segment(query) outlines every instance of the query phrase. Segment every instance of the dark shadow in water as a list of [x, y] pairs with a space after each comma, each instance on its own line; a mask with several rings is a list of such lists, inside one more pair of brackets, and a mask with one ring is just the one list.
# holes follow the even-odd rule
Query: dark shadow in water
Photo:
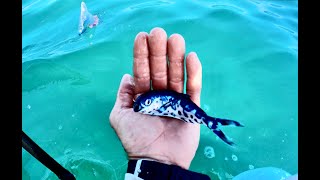
[[40, 60], [36, 62], [24, 63], [23, 65], [22, 86], [22, 90], [23, 92], [27, 91], [31, 91], [38, 88], [43, 87], [48, 84], [51, 83], [63, 81], [70, 80], [72, 85], [82, 85], [90, 83], [90, 80], [76, 71], [66, 66], [53, 62], [53, 61]]

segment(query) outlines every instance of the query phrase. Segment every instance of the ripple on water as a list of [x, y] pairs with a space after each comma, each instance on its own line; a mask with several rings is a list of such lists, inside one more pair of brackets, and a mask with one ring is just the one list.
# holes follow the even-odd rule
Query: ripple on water
[[294, 35], [296, 35], [296, 32], [292, 30], [290, 30], [290, 29], [280, 25], [275, 24], [276, 26]]
[[266, 11], [262, 11], [266, 14], [277, 18], [281, 18], [281, 16], [277, 14], [270, 11], [264, 10]]
[[214, 4], [210, 6], [213, 8], [221, 9], [225, 9], [238, 12], [244, 14], [247, 12], [245, 10], [239, 7], [233, 5], [221, 4]]
[[[70, 150], [66, 150], [69, 152], [64, 155], [66, 156], [61, 157], [59, 161], [57, 158], [57, 161], [64, 167], [72, 173], [76, 178], [77, 179], [104, 179], [108, 176], [108, 179], [118, 179], [117, 174], [115, 169], [110, 163], [92, 158], [85, 154], [79, 154], [71, 153]], [[49, 170], [48, 169], [42, 179], [52, 180], [54, 179], [58, 179], [56, 175]]]
[[155, 6], [164, 6], [169, 5], [174, 3], [175, 2], [167, 1], [162, 0], [162, 1], [151, 2], [135, 3], [135, 4], [128, 7], [123, 10], [126, 11], [130, 11], [140, 9], [151, 8]]
[[269, 5], [276, 8], [282, 8], [283, 6], [271, 3]]

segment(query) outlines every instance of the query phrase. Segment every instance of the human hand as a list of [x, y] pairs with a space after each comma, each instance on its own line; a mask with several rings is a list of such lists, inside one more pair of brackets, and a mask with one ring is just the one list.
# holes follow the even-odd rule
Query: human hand
[[[120, 139], [129, 159], [134, 159], [149, 158], [167, 164], [174, 164], [186, 169], [188, 169], [198, 147], [200, 135], [200, 125], [196, 124], [186, 123], [176, 119], [163, 117], [145, 115], [132, 111], [133, 99], [142, 93], [149, 91], [151, 87], [156, 90], [169, 89], [179, 92], [183, 92], [184, 86], [184, 65], [186, 64], [187, 77], [186, 90], [193, 102], [200, 106], [200, 98], [202, 82], [202, 66], [195, 52], [189, 53], [184, 63], [185, 49], [185, 42], [183, 37], [178, 34], [173, 34], [167, 40], [167, 34], [162, 28], [153, 28], [149, 35], [144, 32], [140, 32], [136, 37], [134, 43], [134, 62], [133, 64], [134, 78], [127, 74], [124, 75], [121, 81], [117, 96], [116, 102], [110, 115], [110, 123]], [[169, 65], [167, 62], [167, 56], [169, 60]], [[152, 85], [149, 81], [152, 80]]]

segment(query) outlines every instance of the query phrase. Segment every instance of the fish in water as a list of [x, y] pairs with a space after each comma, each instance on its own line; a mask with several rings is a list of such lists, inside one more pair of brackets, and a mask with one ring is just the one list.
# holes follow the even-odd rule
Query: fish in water
[[189, 123], [195, 123], [204, 124], [226, 143], [232, 146], [235, 143], [232, 140], [225, 136], [225, 134], [221, 131], [220, 127], [226, 125], [232, 125], [236, 126], [243, 127], [243, 125], [236, 121], [232, 120], [217, 118], [209, 116], [198, 106], [191, 100], [189, 94], [180, 93], [170, 90], [152, 90], [141, 95], [134, 101], [133, 108], [134, 112], [137, 112], [154, 116], [163, 116], [175, 118], [183, 121]]

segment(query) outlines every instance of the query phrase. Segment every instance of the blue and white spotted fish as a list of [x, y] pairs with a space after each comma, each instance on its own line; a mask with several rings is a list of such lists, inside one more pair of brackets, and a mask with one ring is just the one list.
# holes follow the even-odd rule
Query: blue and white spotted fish
[[226, 125], [232, 125], [236, 126], [243, 127], [243, 125], [236, 121], [232, 120], [217, 118], [208, 116], [206, 113], [191, 100], [189, 95], [181, 93], [176, 92], [171, 90], [154, 90], [143, 94], [138, 97], [135, 101], [133, 105], [133, 111], [154, 116], [163, 116], [175, 118], [189, 123], [195, 123], [204, 124], [210, 129], [219, 137], [225, 142], [230, 145], [234, 145], [234, 143], [221, 131], [220, 127]]

